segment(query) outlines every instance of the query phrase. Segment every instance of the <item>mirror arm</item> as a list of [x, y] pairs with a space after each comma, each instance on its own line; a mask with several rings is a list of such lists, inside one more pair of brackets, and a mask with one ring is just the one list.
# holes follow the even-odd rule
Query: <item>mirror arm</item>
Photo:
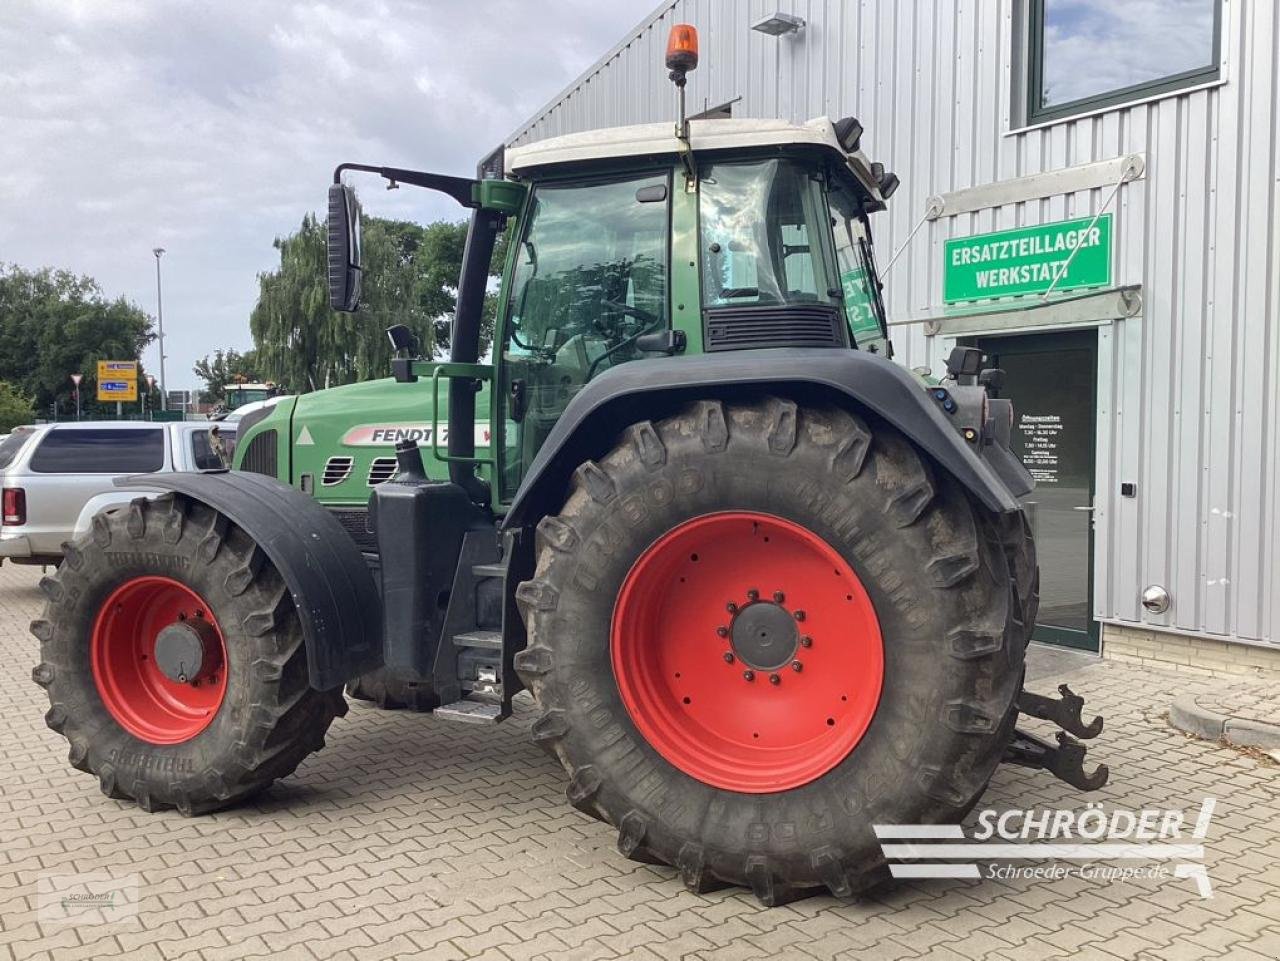
[[464, 207], [478, 208], [480, 204], [474, 192], [479, 182], [471, 179], [391, 167], [387, 167], [350, 163], [344, 163], [336, 167], [334, 173], [334, 183], [340, 183], [342, 172], [348, 170], [374, 173], [395, 184], [408, 184], [442, 192], [453, 198]]

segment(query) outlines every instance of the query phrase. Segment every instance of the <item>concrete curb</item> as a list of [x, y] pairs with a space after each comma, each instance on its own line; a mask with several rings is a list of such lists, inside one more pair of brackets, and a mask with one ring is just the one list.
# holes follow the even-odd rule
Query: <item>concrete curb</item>
[[1207, 740], [1224, 741], [1239, 746], [1269, 751], [1280, 750], [1280, 724], [1274, 724], [1243, 717], [1237, 717], [1221, 714], [1202, 705], [1194, 694], [1185, 694], [1176, 698], [1170, 707], [1170, 722], [1175, 728]]

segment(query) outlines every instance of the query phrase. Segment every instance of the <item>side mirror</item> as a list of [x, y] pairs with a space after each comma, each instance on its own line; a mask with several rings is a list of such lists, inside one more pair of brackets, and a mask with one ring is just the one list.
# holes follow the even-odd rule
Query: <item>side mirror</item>
[[329, 296], [331, 309], [341, 311], [354, 311], [359, 305], [361, 290], [361, 248], [359, 210], [354, 191], [344, 184], [336, 183], [330, 186], [328, 198], [327, 252]]

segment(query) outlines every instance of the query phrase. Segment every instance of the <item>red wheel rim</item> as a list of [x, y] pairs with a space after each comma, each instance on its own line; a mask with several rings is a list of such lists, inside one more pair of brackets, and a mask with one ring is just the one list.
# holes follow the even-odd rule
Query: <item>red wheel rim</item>
[[[172, 744], [186, 741], [203, 731], [216, 715], [225, 694], [226, 647], [222, 634], [205, 601], [185, 584], [163, 576], [145, 576], [131, 579], [113, 591], [100, 608], [91, 636], [90, 653], [93, 677], [102, 702], [116, 721], [133, 736], [152, 744]], [[203, 653], [191, 677], [182, 682], [166, 675], [157, 661], [157, 640], [164, 629], [182, 625], [183, 631], [194, 631], [201, 641]]]
[[863, 737], [875, 713], [883, 681], [883, 644], [877, 616], [864, 587], [847, 562], [824, 540], [806, 528], [769, 514], [729, 511], [703, 516], [678, 525], [645, 550], [626, 576], [613, 613], [610, 656], [622, 699], [637, 729], [664, 758], [687, 775], [717, 787], [749, 794], [791, 790], [821, 777], [845, 759]]

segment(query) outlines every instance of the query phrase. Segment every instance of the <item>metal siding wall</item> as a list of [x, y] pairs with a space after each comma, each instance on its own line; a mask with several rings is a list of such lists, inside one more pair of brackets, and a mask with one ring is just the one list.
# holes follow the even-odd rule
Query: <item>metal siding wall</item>
[[[699, 26], [703, 57], [687, 88], [691, 113], [732, 100], [734, 116], [859, 116], [867, 127], [863, 148], [899, 174], [903, 183], [888, 212], [875, 218], [882, 265], [899, 248], [934, 194], [1136, 152], [1146, 153], [1146, 178], [1122, 188], [1115, 202], [1116, 283], [1142, 283], [1144, 314], [1100, 327], [1100, 433], [1095, 611], [1101, 618], [1280, 644], [1280, 322], [1280, 224], [1276, 105], [1280, 92], [1280, 18], [1273, 3], [1224, 0], [1224, 72], [1227, 84], [1009, 135], [1015, 0], [782, 0], [667, 0], [644, 25], [509, 139], [520, 143], [590, 127], [672, 119], [675, 100], [661, 64], [667, 31], [677, 21]], [[941, 219], [924, 226], [892, 269], [886, 298], [895, 319], [920, 318], [942, 310], [942, 243], [954, 236], [1094, 214], [1109, 190], [1095, 189]], [[901, 362], [941, 368], [944, 347], [917, 323], [894, 331]], [[800, 37], [775, 39], [748, 30], [750, 22], [778, 8], [806, 18]], [[1164, 584], [1174, 595], [1173, 611], [1162, 617], [1143, 616], [1137, 594], [1150, 583]], [[1139, 484], [1136, 499], [1118, 497], [1121, 480]]]

